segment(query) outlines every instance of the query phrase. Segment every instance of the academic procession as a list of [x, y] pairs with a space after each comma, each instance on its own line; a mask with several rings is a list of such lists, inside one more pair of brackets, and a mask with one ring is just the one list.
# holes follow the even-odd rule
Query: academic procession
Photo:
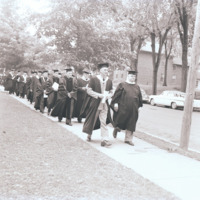
[[3, 76], [1, 83], [4, 87], [4, 90], [9, 92], [9, 94], [19, 96], [17, 97], [27, 99], [34, 108], [36, 110], [40, 111], [42, 114], [46, 112], [49, 116], [57, 118], [59, 123], [65, 120], [66, 126], [73, 126], [72, 119], [76, 118], [78, 123], [83, 123], [82, 131], [87, 134], [85, 139], [89, 142], [93, 141], [92, 135], [94, 130], [100, 129], [101, 139], [100, 145], [103, 147], [108, 147], [112, 146], [109, 136], [107, 127], [109, 123], [113, 128], [113, 137], [117, 138], [118, 132], [125, 131], [124, 141], [127, 145], [134, 146], [133, 136], [135, 131], [138, 118], [138, 113], [143, 105], [142, 100], [142, 95], [139, 87], [136, 82], [137, 71], [133, 70], [127, 70], [127, 77], [126, 81], [119, 83], [115, 89], [114, 89], [112, 80], [109, 77], [109, 63], [98, 63], [95, 73], [88, 68], [85, 68], [77, 72], [73, 66], [69, 65], [63, 70], [55, 69], [51, 70], [25, 71], [18, 71], [13, 69]]

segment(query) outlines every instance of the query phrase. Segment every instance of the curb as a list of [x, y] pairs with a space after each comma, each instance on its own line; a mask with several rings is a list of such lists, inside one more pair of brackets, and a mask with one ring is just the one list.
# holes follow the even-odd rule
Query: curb
[[174, 153], [178, 153], [184, 156], [191, 157], [189, 158], [195, 159], [199, 161], [200, 161], [200, 152], [192, 149], [185, 150], [179, 147], [180, 146], [176, 143], [171, 142], [163, 138], [159, 137], [156, 136], [149, 133], [141, 132], [139, 129], [138, 131], [134, 133], [134, 136], [160, 148], [169, 152]]

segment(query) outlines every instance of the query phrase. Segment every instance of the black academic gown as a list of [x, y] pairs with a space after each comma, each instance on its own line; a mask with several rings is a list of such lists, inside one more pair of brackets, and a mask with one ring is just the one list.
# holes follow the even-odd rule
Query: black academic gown
[[[100, 98], [97, 99], [87, 95], [82, 107], [80, 117], [86, 115], [86, 118], [83, 126], [83, 130], [82, 131], [86, 133], [91, 135], [93, 130], [99, 129], [100, 127], [100, 121], [98, 116], [97, 115], [98, 112], [97, 111], [100, 104], [101, 100]], [[90, 79], [88, 87], [91, 88], [92, 88], [92, 90], [96, 92], [101, 93], [101, 87], [100, 80], [95, 76]], [[105, 90], [107, 91], [111, 91], [112, 89], [112, 82], [109, 78], [106, 83], [106, 87]], [[111, 122], [112, 123], [110, 115], [110, 109], [108, 109], [108, 113], [106, 123], [107, 121], [107, 124]], [[106, 103], [109, 108], [108, 102], [106, 102]]]
[[40, 109], [41, 112], [44, 112], [44, 108], [46, 105], [44, 103], [44, 90], [46, 90], [47, 84], [47, 80], [46, 80], [42, 77], [38, 79], [37, 84], [36, 94], [35, 99], [35, 103], [34, 108], [37, 109], [35, 110]]
[[36, 96], [36, 91], [38, 82], [38, 78], [35, 76], [32, 77], [32, 78], [30, 87], [33, 93], [33, 102], [35, 102]]
[[[78, 118], [79, 116], [80, 118], [80, 114], [82, 106], [87, 95], [86, 89], [85, 91], [83, 88], [83, 87], [87, 87], [86, 86], [89, 82], [89, 80], [87, 80], [87, 81], [81, 78], [78, 78], [77, 81], [78, 88], [77, 91], [77, 100], [75, 104], [73, 116]], [[83, 116], [82, 114], [82, 118], [85, 118], [84, 114]]]
[[28, 76], [30, 77], [27, 77], [26, 89], [26, 93], [28, 101], [32, 102], [33, 100], [33, 94], [31, 89], [31, 85], [32, 77]]
[[[57, 95], [57, 99], [54, 107], [51, 113], [51, 116], [56, 117], [58, 117], [60, 121], [63, 117], [69, 119], [70, 121], [73, 113], [74, 103], [77, 99], [77, 82], [76, 78], [73, 78], [72, 81], [72, 90], [70, 91], [67, 90], [68, 86], [67, 85], [67, 77], [64, 77], [59, 79], [59, 86]], [[68, 96], [68, 94], [69, 92], [71, 96], [71, 100]], [[68, 107], [69, 109], [66, 108]]]
[[18, 84], [19, 88], [19, 93], [20, 97], [24, 97], [25, 93], [24, 95], [25, 85], [25, 81], [23, 76], [20, 76], [19, 79], [19, 84], [18, 82], [19, 86]]
[[[136, 128], [136, 123], [138, 119], [138, 109], [143, 106], [141, 93], [140, 88], [137, 84], [131, 84], [124, 82], [119, 84], [112, 98], [111, 105], [111, 107], [114, 111], [113, 118], [114, 127], [116, 128], [117, 127], [123, 130], [128, 130], [134, 132]], [[114, 110], [114, 103], [118, 103], [118, 110], [116, 113]]]
[[5, 85], [5, 90], [10, 92], [9, 93], [13, 92], [12, 91], [13, 84], [12, 75], [9, 73], [6, 78]]
[[57, 91], [54, 91], [52, 87], [55, 82], [58, 83], [59, 83], [59, 78], [57, 77], [53, 77], [49, 79], [47, 85], [47, 89], [46, 89], [48, 97], [47, 100], [48, 108], [49, 112], [55, 105], [57, 97]]

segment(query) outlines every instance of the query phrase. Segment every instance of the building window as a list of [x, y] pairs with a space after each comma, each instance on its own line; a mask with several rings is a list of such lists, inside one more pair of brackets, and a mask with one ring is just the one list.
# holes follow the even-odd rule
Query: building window
[[118, 74], [116, 74], [116, 78], [118, 78]]
[[121, 74], [121, 78], [123, 78], [123, 74]]

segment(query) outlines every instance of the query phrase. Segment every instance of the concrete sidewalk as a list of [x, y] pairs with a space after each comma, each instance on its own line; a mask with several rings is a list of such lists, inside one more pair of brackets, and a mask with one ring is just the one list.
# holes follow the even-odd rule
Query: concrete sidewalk
[[[136, 145], [133, 147], [128, 145], [123, 142], [124, 138], [124, 132], [119, 133], [117, 139], [112, 138], [112, 132], [113, 128], [109, 127], [109, 132], [112, 144], [111, 148], [104, 148], [100, 146], [100, 131], [98, 130], [93, 132], [92, 140], [89, 144], [93, 147], [97, 149], [123, 165], [134, 170], [136, 172], [142, 176], [147, 179], [168, 191], [174, 194], [181, 199], [186, 200], [200, 200], [200, 192], [199, 188], [200, 182], [200, 162], [196, 160], [186, 157], [176, 153], [171, 153], [167, 151], [163, 150], [140, 139], [134, 137], [133, 141]], [[78, 123], [74, 119], [72, 127], [65, 125], [64, 120], [59, 124], [57, 118], [50, 117], [45, 113], [44, 115], [59, 125], [70, 131], [76, 135], [84, 141], [86, 138], [86, 134], [82, 133], [82, 128], [83, 124]], [[10, 95], [14, 98], [24, 104], [35, 112], [42, 114], [34, 110], [33, 106], [25, 99], [21, 99], [13, 95]]]

